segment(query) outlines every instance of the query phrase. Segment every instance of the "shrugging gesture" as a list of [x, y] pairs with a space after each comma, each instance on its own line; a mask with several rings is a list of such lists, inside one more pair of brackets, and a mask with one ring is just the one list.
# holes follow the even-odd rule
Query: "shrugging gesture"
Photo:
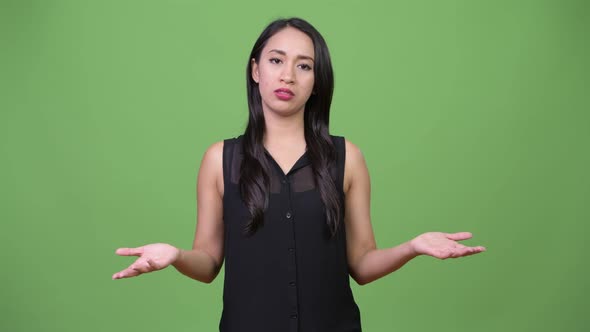
[[481, 246], [469, 247], [457, 242], [471, 238], [472, 234], [468, 232], [451, 233], [435, 232], [429, 232], [419, 235], [411, 240], [390, 248], [378, 249], [373, 232], [370, 215], [370, 180], [365, 160], [359, 148], [350, 142], [346, 140], [346, 159], [344, 185], [346, 210], [345, 219], [348, 263], [350, 273], [356, 282], [362, 285], [369, 283], [397, 270], [414, 258], [421, 255], [427, 255], [441, 259], [462, 257], [483, 252], [487, 249]]

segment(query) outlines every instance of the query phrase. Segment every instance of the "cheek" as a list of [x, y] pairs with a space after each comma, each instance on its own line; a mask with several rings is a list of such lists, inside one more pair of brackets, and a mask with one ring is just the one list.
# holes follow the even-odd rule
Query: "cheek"
[[314, 77], [315, 76], [311, 75], [312, 76], [305, 79], [305, 84], [306, 90], [309, 90], [310, 94], [312, 90], [313, 90], [315, 82]]
[[266, 71], [264, 67], [261, 67], [259, 73], [259, 86], [262, 92], [269, 86], [271, 81], [272, 73], [267, 70]]
[[273, 91], [270, 91], [271, 89], [270, 85], [268, 81], [261, 77], [261, 78], [259, 82], [259, 88], [261, 95], [264, 95], [269, 94]]

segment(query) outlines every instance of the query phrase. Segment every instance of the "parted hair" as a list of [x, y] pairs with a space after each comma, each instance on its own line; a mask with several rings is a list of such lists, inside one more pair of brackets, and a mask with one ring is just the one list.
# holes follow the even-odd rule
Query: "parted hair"
[[335, 182], [331, 175], [329, 170], [337, 158], [336, 149], [330, 137], [329, 130], [329, 118], [334, 86], [334, 76], [328, 48], [324, 39], [318, 31], [308, 22], [300, 18], [276, 19], [264, 29], [256, 41], [249, 56], [246, 73], [248, 106], [249, 112], [248, 123], [243, 136], [243, 158], [240, 168], [240, 174], [239, 185], [241, 197], [251, 216], [244, 230], [246, 234], [253, 235], [263, 224], [263, 218], [264, 212], [268, 206], [270, 191], [269, 165], [265, 156], [265, 150], [263, 144], [263, 138], [265, 131], [265, 121], [262, 106], [262, 101], [258, 85], [252, 77], [252, 59], [259, 64], [261, 53], [267, 42], [273, 35], [287, 27], [296, 28], [311, 38], [314, 46], [314, 83], [313, 92], [305, 104], [304, 115], [304, 128], [308, 154], [313, 172], [315, 184], [319, 192], [325, 208], [327, 224], [332, 234], [335, 234], [340, 226], [342, 215], [342, 208]]

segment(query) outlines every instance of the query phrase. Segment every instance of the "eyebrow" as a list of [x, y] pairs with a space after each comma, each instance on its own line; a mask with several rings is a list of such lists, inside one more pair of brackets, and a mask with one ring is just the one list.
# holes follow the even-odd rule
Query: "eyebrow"
[[[284, 56], [286, 56], [287, 55], [285, 51], [277, 49], [273, 49], [268, 52], [269, 53], [273, 52], [278, 53]], [[302, 59], [307, 59], [312, 61], [315, 62], [313, 58], [309, 56], [303, 55], [297, 55], [296, 59], [297, 58]]]

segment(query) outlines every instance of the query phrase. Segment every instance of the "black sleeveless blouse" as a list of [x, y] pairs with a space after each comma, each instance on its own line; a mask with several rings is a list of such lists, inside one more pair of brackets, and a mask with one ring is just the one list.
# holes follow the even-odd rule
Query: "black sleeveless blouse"
[[[267, 151], [266, 157], [271, 168], [269, 205], [264, 215], [264, 223], [253, 236], [247, 237], [243, 232], [249, 213], [240, 196], [238, 183], [242, 156], [242, 136], [224, 141], [223, 154], [224, 195], [223, 200], [223, 216], [225, 231], [224, 247], [225, 271], [223, 298], [223, 310], [219, 326], [220, 332], [361, 332], [360, 313], [350, 288], [346, 251], [345, 227], [342, 222], [335, 237], [331, 237], [326, 221], [325, 209], [315, 183], [307, 152], [300, 157], [286, 175]], [[344, 208], [343, 178], [344, 172], [345, 146], [343, 137], [331, 136], [337, 150], [338, 159], [331, 171]]]

